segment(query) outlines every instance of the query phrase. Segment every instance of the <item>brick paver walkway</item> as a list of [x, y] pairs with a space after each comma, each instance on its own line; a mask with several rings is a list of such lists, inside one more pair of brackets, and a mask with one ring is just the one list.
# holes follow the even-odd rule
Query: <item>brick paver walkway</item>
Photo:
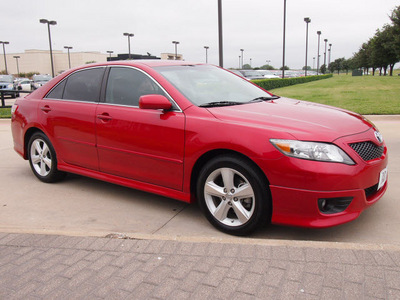
[[322, 248], [318, 246], [253, 245], [233, 243], [201, 242], [187, 242], [164, 240], [141, 240], [25, 234], [0, 233], [0, 299], [236, 299], [400, 299], [400, 250], [392, 250]]

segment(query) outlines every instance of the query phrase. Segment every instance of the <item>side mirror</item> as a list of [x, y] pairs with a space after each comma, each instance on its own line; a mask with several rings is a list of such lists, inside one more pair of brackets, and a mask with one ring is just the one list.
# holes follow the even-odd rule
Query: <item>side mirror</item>
[[165, 96], [156, 94], [151, 94], [149, 95], [144, 95], [139, 98], [139, 107], [142, 109], [152, 109], [156, 110], [160, 109], [165, 110], [169, 110], [173, 107], [171, 103]]

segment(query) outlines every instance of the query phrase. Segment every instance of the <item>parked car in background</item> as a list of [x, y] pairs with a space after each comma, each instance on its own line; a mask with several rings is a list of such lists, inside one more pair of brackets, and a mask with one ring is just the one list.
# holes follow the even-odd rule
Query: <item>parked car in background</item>
[[46, 83], [53, 78], [49, 75], [33, 75], [32, 80], [31, 86], [32, 90], [36, 90], [37, 89]]
[[16, 94], [14, 91], [14, 76], [12, 75], [0, 75], [0, 90], [3, 91], [3, 95], [9, 95], [13, 98], [17, 97], [16, 96]]
[[131, 60], [87, 65], [69, 70], [53, 79], [46, 85], [23, 98], [17, 99], [12, 109], [11, 126], [15, 151], [28, 161], [34, 175], [43, 182], [53, 182], [61, 179], [70, 172], [189, 202], [197, 201], [208, 220], [219, 230], [236, 235], [247, 235], [267, 222], [308, 227], [328, 227], [348, 222], [357, 218], [363, 210], [377, 202], [387, 190], [387, 172], [388, 154], [382, 135], [372, 123], [362, 116], [342, 109], [275, 96], [249, 81], [219, 67], [183, 61], [146, 60], [142, 61]]
[[27, 78], [19, 78], [14, 81], [14, 89], [20, 91], [31, 91], [32, 87], [31, 86], [32, 82], [33, 81]]
[[262, 74], [255, 70], [237, 70], [241, 73], [242, 73], [245, 78], [249, 80], [258, 79], [264, 79], [264, 76]]
[[258, 70], [256, 71], [266, 79], [280, 78], [280, 77], [274, 74], [274, 70]]

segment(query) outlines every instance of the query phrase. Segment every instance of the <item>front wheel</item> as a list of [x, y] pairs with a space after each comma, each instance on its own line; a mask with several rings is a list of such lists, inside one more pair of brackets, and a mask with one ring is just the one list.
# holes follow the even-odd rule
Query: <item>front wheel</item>
[[33, 135], [30, 139], [28, 146], [29, 160], [31, 168], [35, 176], [42, 181], [48, 183], [54, 182], [62, 179], [66, 174], [57, 170], [57, 160], [55, 151], [49, 140], [45, 134], [38, 132]]
[[271, 205], [268, 186], [261, 172], [246, 160], [238, 156], [230, 155], [216, 157], [209, 161], [203, 168], [200, 173], [197, 185], [197, 197], [201, 208], [209, 221], [218, 229], [224, 232], [235, 235], [245, 235], [249, 234], [261, 226], [262, 223], [269, 221]]

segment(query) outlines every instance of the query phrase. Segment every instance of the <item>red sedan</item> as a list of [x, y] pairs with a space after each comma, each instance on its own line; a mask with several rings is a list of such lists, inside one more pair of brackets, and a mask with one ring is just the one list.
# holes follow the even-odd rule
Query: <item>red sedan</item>
[[206, 217], [217, 228], [227, 233], [239, 235], [248, 234], [265, 222], [312, 227], [326, 227], [341, 224], [357, 218], [363, 210], [378, 201], [387, 189], [387, 148], [377, 128], [362, 116], [341, 109], [274, 96], [243, 78], [216, 66], [184, 62], [158, 61], [126, 61], [87, 65], [67, 71], [24, 98], [18, 99], [12, 109], [12, 131], [15, 150], [29, 162], [34, 175], [44, 182], [53, 182], [61, 179], [70, 172], [154, 193], [188, 202], [198, 201]]

